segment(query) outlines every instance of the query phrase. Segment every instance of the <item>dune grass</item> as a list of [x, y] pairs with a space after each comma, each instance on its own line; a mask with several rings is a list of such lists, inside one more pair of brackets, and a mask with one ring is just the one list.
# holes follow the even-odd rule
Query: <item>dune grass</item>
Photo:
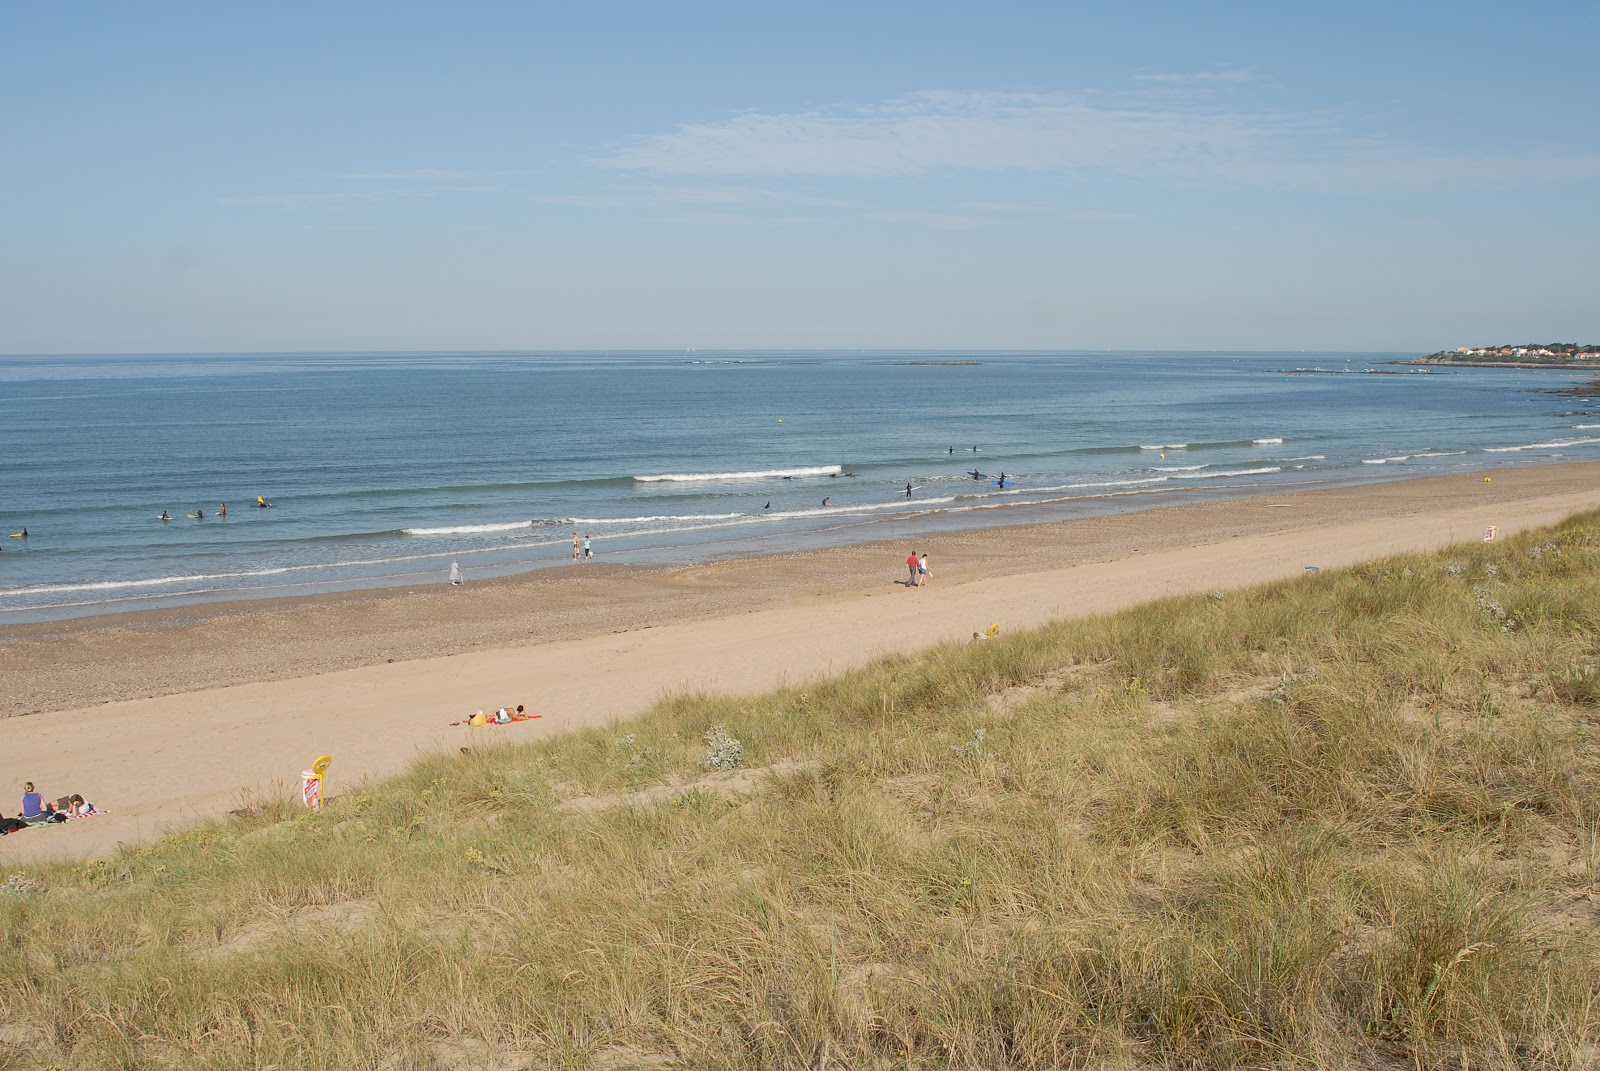
[[1600, 513], [1523, 537], [1142, 607], [879, 663], [831, 680], [751, 698], [678, 695], [624, 726], [425, 760], [404, 777], [346, 792], [319, 815], [276, 801], [257, 817], [189, 829], [107, 860], [0, 874], [0, 1068], [1070, 1068], [1594, 1068], [1600, 1060]]

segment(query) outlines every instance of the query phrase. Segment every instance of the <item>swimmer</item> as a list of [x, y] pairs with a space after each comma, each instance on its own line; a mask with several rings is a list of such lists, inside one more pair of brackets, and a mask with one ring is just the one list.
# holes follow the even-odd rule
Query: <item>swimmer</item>
[[221, 517], [226, 517], [227, 511], [226, 504], [222, 503], [219, 508], [218, 515]]
[[205, 515], [202, 509], [197, 509], [196, 519], [204, 519]]

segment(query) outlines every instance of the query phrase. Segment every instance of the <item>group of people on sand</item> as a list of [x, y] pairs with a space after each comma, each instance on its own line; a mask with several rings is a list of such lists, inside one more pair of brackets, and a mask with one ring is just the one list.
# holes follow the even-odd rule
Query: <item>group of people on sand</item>
[[908, 557], [906, 561], [909, 573], [906, 587], [916, 587], [925, 586], [931, 577], [928, 565], [927, 553], [913, 551]]
[[572, 538], [572, 564], [587, 563], [592, 560], [593, 554], [591, 540], [588, 535], [581, 536], [574, 530]]
[[538, 718], [541, 715], [531, 715], [527, 713], [523, 704], [517, 704], [514, 709], [508, 704], [492, 712], [480, 710], [461, 721], [451, 723], [455, 725], [463, 724], [475, 727], [493, 724], [506, 724]]
[[8, 818], [0, 813], [0, 835], [16, 832], [34, 825], [62, 823], [72, 819], [103, 813], [80, 794], [65, 796], [53, 801], [44, 801], [32, 782], [26, 782], [23, 787], [18, 817]]

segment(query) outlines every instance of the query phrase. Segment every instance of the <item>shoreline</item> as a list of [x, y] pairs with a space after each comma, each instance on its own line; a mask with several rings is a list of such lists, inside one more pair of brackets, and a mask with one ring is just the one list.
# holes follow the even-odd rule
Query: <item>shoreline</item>
[[[276, 680], [483, 649], [588, 637], [790, 603], [806, 588], [814, 595], [868, 588], [896, 579], [907, 541], [932, 554], [935, 564], [977, 569], [984, 576], [1010, 575], [1036, 568], [1042, 553], [1055, 565], [1085, 564], [1140, 551], [1170, 549], [1199, 537], [1221, 538], [1370, 516], [1439, 497], [1436, 489], [1470, 484], [1475, 497], [1512, 502], [1555, 486], [1600, 485], [1600, 462], [1573, 462], [1292, 491], [1232, 494], [1063, 520], [998, 523], [979, 528], [944, 529], [931, 519], [922, 534], [771, 554], [756, 553], [676, 565], [591, 564], [554, 566], [472, 581], [456, 589], [444, 583], [352, 589], [303, 595], [204, 603], [0, 626], [0, 647], [13, 679], [0, 696], [0, 720], [66, 708], [180, 694], [198, 689]], [[763, 585], [758, 577], [783, 576], [782, 584]]]
[[[1229, 588], [1391, 554], [1480, 540], [1490, 524], [1506, 535], [1600, 506], [1600, 463], [1570, 463], [1475, 473], [1201, 502], [1071, 521], [929, 534], [910, 541], [930, 555], [933, 584], [913, 593], [900, 584], [908, 540], [673, 567], [600, 565], [541, 571], [453, 588], [377, 589], [260, 603], [218, 604], [5, 628], [0, 634], [8, 675], [7, 718], [0, 718], [0, 750], [12, 781], [35, 780], [49, 796], [80, 790], [111, 814], [0, 840], [0, 858], [99, 853], [187, 822], [223, 814], [252, 793], [284, 790], [317, 753], [334, 754], [331, 794], [402, 769], [416, 758], [460, 746], [523, 741], [627, 718], [674, 691], [743, 694], [846, 670], [884, 653], [908, 653], [1000, 623], [1008, 631], [1061, 617], [1114, 610], [1169, 594]], [[526, 725], [469, 730], [448, 725], [469, 711], [523, 701], [545, 717]]]

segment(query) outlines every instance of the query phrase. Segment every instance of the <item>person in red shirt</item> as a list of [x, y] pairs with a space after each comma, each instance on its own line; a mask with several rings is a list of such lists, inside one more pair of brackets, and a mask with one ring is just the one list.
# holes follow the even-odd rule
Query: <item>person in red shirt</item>
[[917, 553], [914, 550], [908, 558], [906, 563], [909, 571], [909, 577], [907, 583], [908, 588], [918, 586], [918, 575], [920, 559]]

